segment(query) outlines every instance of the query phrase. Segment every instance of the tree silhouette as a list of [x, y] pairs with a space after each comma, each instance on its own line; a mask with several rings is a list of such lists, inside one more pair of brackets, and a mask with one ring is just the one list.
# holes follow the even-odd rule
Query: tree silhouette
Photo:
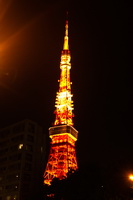
[[108, 168], [106, 169], [100, 167], [95, 165], [89, 165], [80, 168], [76, 171], [73, 174], [73, 171], [69, 171], [67, 178], [60, 180], [56, 178], [53, 179], [51, 186], [45, 186], [45, 199], [48, 200], [89, 200], [129, 200], [130, 193], [128, 185], [122, 179], [121, 172], [120, 174], [119, 169], [115, 169], [111, 171]]

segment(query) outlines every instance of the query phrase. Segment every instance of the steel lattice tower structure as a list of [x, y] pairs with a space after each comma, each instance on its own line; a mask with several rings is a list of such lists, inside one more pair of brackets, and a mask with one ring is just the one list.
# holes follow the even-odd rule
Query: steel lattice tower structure
[[49, 136], [51, 139], [51, 145], [50, 152], [47, 165], [44, 174], [44, 183], [50, 185], [52, 181], [52, 179], [56, 177], [57, 178], [61, 180], [62, 179], [67, 177], [67, 173], [70, 171], [74, 171], [78, 169], [77, 163], [75, 147], [75, 143], [77, 139], [78, 135], [78, 131], [73, 127], [73, 104], [71, 90], [70, 73], [71, 65], [71, 61], [70, 63], [71, 58], [69, 49], [68, 34], [68, 21], [66, 21], [65, 30], [65, 34], [63, 48], [61, 55], [60, 67], [61, 73], [60, 71], [59, 90], [56, 95], [56, 99], [55, 106], [56, 107], [55, 112], [56, 117], [55, 118], [54, 126], [49, 128]]

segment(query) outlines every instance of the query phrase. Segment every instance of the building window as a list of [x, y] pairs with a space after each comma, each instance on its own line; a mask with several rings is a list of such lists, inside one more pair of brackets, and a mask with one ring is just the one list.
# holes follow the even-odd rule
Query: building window
[[18, 185], [15, 185], [14, 188], [16, 190], [18, 190]]
[[33, 133], [35, 133], [35, 124], [29, 122], [28, 127], [28, 132]]
[[11, 165], [8, 167], [8, 169], [13, 171], [16, 170], [20, 170], [21, 166], [21, 164], [19, 163]]
[[43, 147], [41, 147], [41, 152], [43, 152]]
[[24, 123], [16, 125], [12, 128], [12, 132], [15, 133], [19, 133], [24, 131]]
[[31, 179], [31, 175], [29, 174], [23, 174], [23, 177], [22, 177], [24, 181], [30, 181]]
[[34, 137], [32, 135], [28, 135], [27, 137], [27, 141], [32, 142], [34, 141]]
[[6, 180], [10, 182], [11, 181], [15, 181], [19, 179], [19, 174], [17, 174], [13, 173], [15, 174], [10, 174], [6, 176]]
[[6, 146], [7, 144], [8, 146], [9, 140], [5, 140], [2, 142], [0, 142], [0, 148], [2, 148]]
[[12, 161], [16, 161], [20, 160], [22, 156], [20, 152], [19, 154], [15, 154], [9, 157], [10, 160]]
[[14, 195], [13, 198], [13, 200], [17, 200], [17, 195]]
[[[24, 192], [24, 194], [29, 192], [29, 188], [30, 190], [29, 185], [30, 184], [26, 184], [26, 183], [22, 185], [22, 188]], [[24, 197], [23, 199], [25, 199]]]
[[19, 144], [18, 149], [22, 149], [23, 148], [23, 144]]
[[12, 189], [12, 185], [6, 185], [5, 189], [7, 190], [11, 190]]
[[26, 160], [28, 161], [32, 161], [32, 155], [28, 153], [26, 153]]
[[0, 172], [4, 172], [6, 169], [6, 167], [4, 166], [0, 168]]
[[4, 154], [8, 152], [8, 148], [7, 148], [0, 150], [0, 155], [6, 155]]
[[5, 189], [9, 191], [12, 191], [10, 190], [14, 191], [18, 190], [18, 185], [12, 184], [14, 185], [6, 185]]
[[2, 164], [6, 162], [7, 161], [7, 157], [3, 157], [1, 158], [0, 159], [0, 163]]
[[14, 142], [22, 141], [24, 137], [23, 135], [19, 135], [19, 136], [14, 137], [11, 139], [13, 143]]
[[18, 149], [18, 145], [13, 145], [15, 146], [11, 146], [10, 150], [11, 148], [11, 152], [17, 151]]
[[31, 171], [32, 168], [30, 163], [25, 163], [25, 170], [27, 171]]
[[33, 146], [31, 145], [26, 145], [26, 150], [32, 152], [33, 152]]
[[11, 196], [8, 196], [7, 195], [6, 200], [11, 200]]
[[17, 200], [17, 195], [12, 195], [14, 196], [6, 196], [6, 200]]

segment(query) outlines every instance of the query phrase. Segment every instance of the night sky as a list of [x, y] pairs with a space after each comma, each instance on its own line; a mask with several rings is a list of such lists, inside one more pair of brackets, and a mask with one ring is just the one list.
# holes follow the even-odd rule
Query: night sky
[[78, 2], [80, 1], [60, 1], [28, 0], [0, 0], [0, 128], [27, 118], [38, 122], [44, 129], [44, 133], [48, 135], [48, 129], [54, 121], [54, 108], [56, 92], [58, 91], [58, 80], [60, 76], [60, 59], [64, 36], [66, 15], [66, 11], [68, 11], [69, 27], [69, 43], [71, 54], [71, 62], [72, 66], [71, 71], [72, 90], [74, 103], [74, 126], [79, 132], [79, 137], [76, 145], [78, 161], [79, 165], [85, 165], [90, 163], [94, 163], [104, 166], [110, 166], [123, 165], [129, 168], [133, 168], [132, 152], [133, 154], [132, 136], [132, 132], [130, 128], [131, 120], [129, 112], [130, 108], [129, 104], [130, 100], [131, 89], [127, 75], [128, 62], [127, 61], [127, 5], [122, 1], [103, 1], [93, 0]]

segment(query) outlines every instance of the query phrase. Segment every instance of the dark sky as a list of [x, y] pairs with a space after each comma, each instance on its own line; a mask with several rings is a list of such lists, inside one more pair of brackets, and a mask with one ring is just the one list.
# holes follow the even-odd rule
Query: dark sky
[[76, 146], [79, 165], [93, 162], [104, 165], [124, 165], [133, 166], [132, 155], [133, 151], [132, 140], [132, 134], [130, 128], [130, 116], [129, 112], [130, 108], [129, 104], [130, 100], [131, 89], [128, 84], [127, 69], [128, 65], [127, 60], [127, 6], [124, 1], [105, 1], [101, 0], [77, 1], [60, 1], [28, 0], [0, 0], [0, 128], [27, 118], [37, 121], [44, 128], [44, 132], [48, 135], [48, 129], [52, 124], [54, 120], [54, 108], [55, 96], [58, 89], [58, 80], [60, 75], [60, 71], [59, 67], [61, 52], [63, 45], [64, 30], [65, 26], [66, 13], [67, 9], [69, 13], [69, 42], [70, 46], [72, 67], [71, 72], [72, 89], [75, 111], [74, 109], [75, 116], [74, 121], [75, 127], [79, 132], [79, 138]]

